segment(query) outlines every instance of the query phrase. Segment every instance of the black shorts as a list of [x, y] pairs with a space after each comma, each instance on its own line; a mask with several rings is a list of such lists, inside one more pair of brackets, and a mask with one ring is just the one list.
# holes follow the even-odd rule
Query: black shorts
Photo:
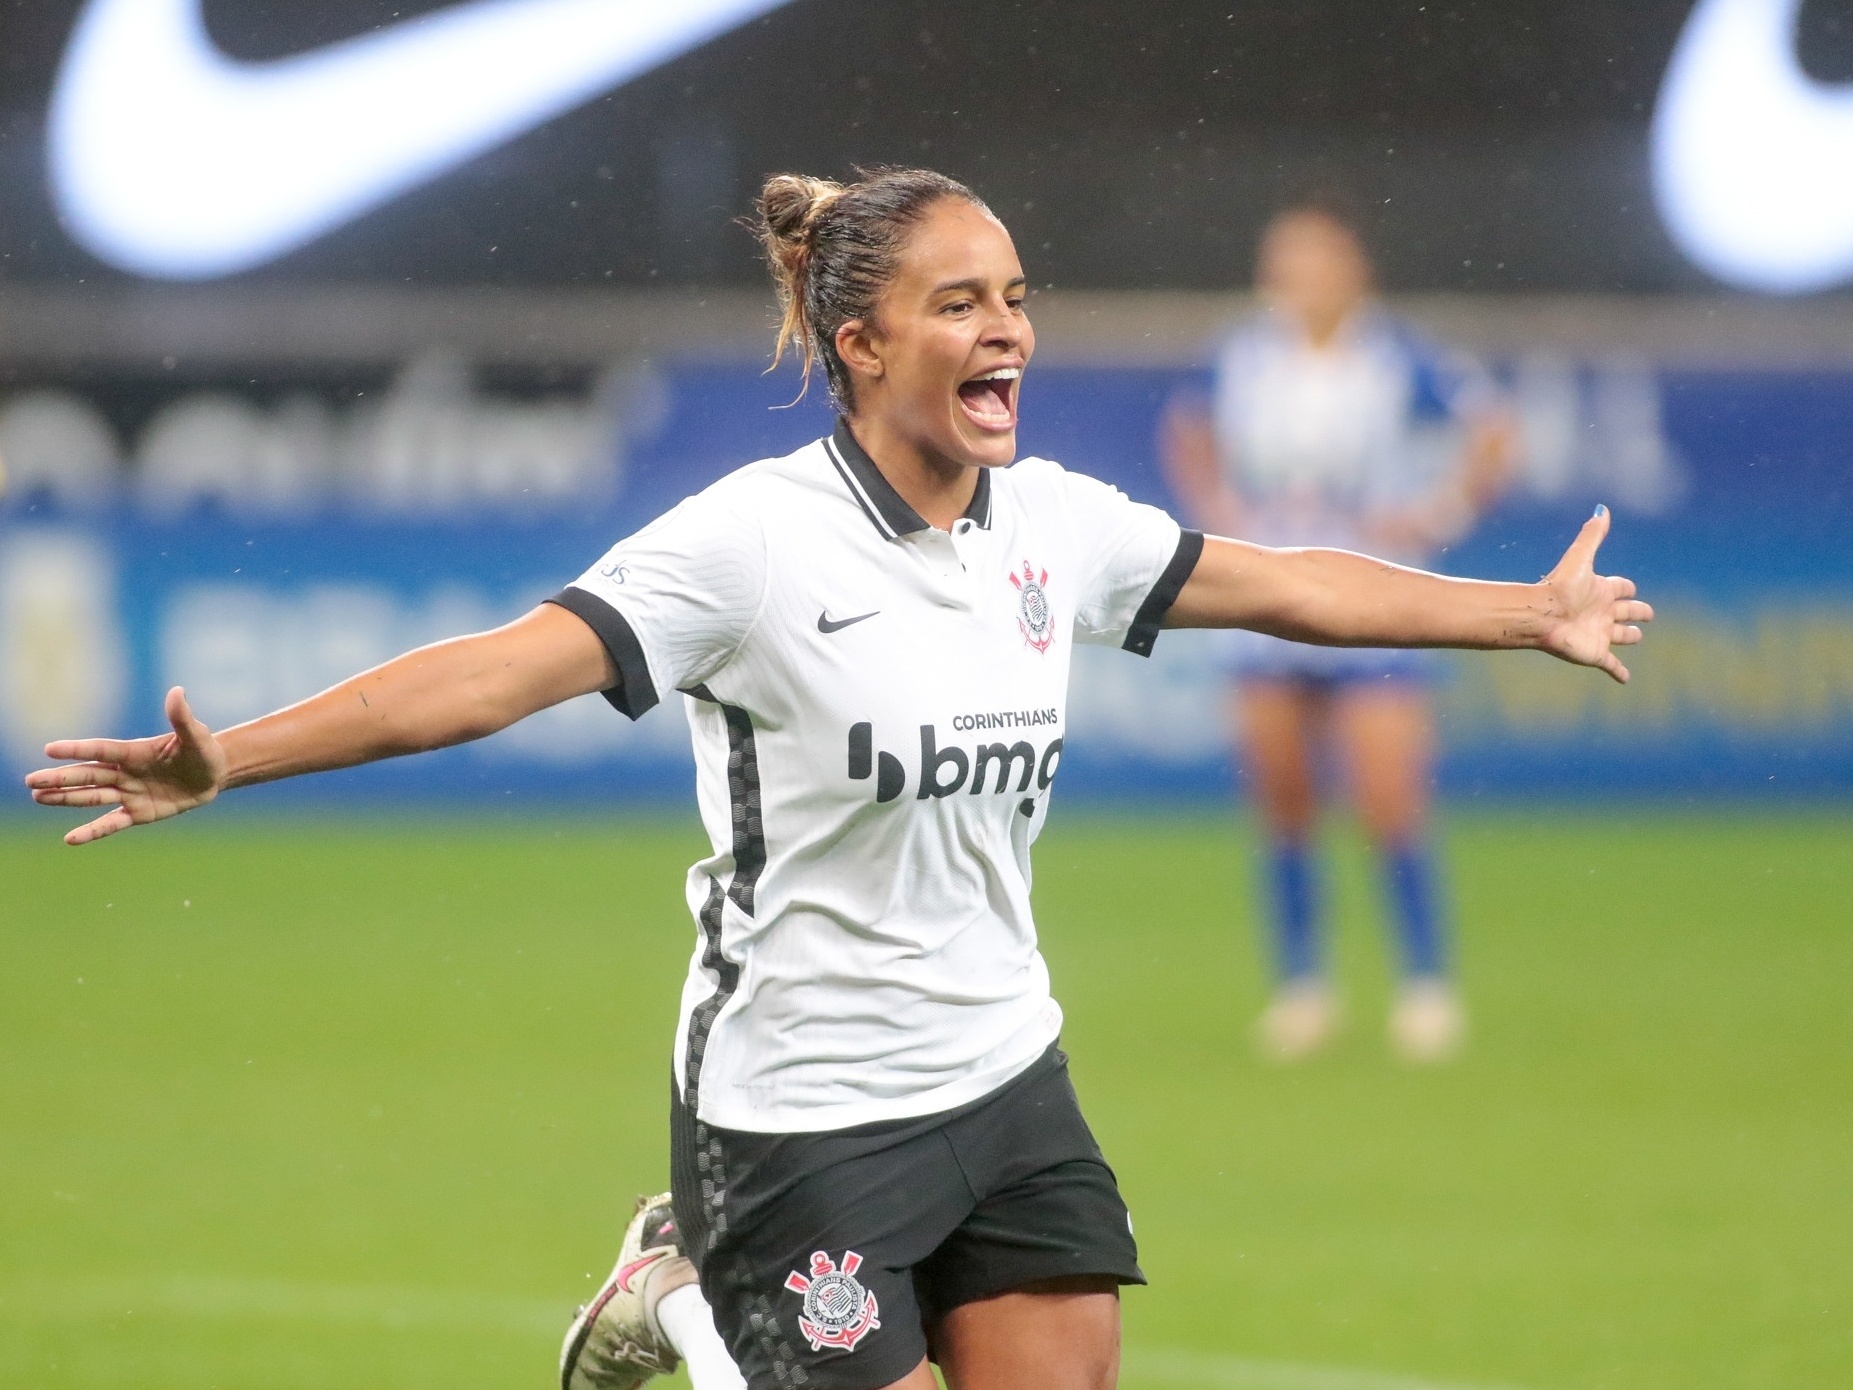
[[954, 1307], [1044, 1279], [1085, 1274], [1142, 1284], [1128, 1210], [1076, 1102], [1063, 1053], [1054, 1045], [1033, 1066], [991, 1095], [946, 1113], [826, 1132], [784, 1135], [722, 1130], [695, 1120], [677, 1096], [672, 1110], [672, 1174], [676, 1218], [717, 1326], [752, 1390], [877, 1390], [903, 1378], [928, 1354], [926, 1329]]

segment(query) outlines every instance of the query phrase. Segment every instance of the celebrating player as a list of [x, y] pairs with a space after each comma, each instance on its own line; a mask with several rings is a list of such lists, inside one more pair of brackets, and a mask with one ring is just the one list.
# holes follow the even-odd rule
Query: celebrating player
[[[1511, 426], [1483, 379], [1440, 354], [1373, 302], [1371, 266], [1355, 228], [1335, 205], [1307, 202], [1276, 215], [1262, 237], [1257, 274], [1263, 310], [1234, 331], [1219, 351], [1213, 397], [1204, 405], [1181, 397], [1165, 419], [1164, 455], [1174, 487], [1197, 525], [1269, 544], [1356, 547], [1419, 565], [1436, 546], [1461, 537], [1501, 485], [1511, 441]], [[1337, 1008], [1322, 963], [1319, 884], [1312, 848], [1321, 744], [1337, 743], [1362, 822], [1375, 844], [1401, 945], [1403, 984], [1391, 1020], [1391, 1038], [1411, 1060], [1439, 1060], [1459, 1042], [1463, 1014], [1449, 982], [1443, 900], [1425, 830], [1434, 733], [1427, 687], [1433, 672], [1431, 652], [1314, 648], [1259, 631], [1229, 632], [1224, 653], [1238, 689], [1232, 705], [1236, 740], [1269, 844], [1267, 864], [1279, 989], [1260, 1022], [1263, 1046], [1287, 1059], [1317, 1050], [1333, 1034]], [[1462, 441], [1457, 465], [1431, 479], [1420, 466], [1420, 431], [1439, 424]]]
[[[785, 313], [778, 344], [821, 362], [843, 417], [830, 437], [735, 472], [620, 543], [553, 600], [504, 628], [419, 649], [287, 709], [215, 734], [171, 691], [166, 735], [51, 744], [48, 757], [82, 761], [28, 776], [40, 804], [111, 808], [65, 838], [76, 845], [198, 807], [230, 788], [484, 737], [548, 705], [596, 690], [633, 718], [678, 690], [689, 702], [700, 808], [713, 851], [689, 871], [686, 898], [697, 927], [673, 1058], [672, 1207], [632, 1234], [643, 1262], [613, 1285], [647, 1285], [672, 1243], [687, 1251], [726, 1347], [750, 1386], [929, 1389], [931, 1354], [953, 1387], [1112, 1385], [1119, 1355], [1118, 1285], [1142, 1282], [1126, 1206], [1076, 1104], [1029, 906], [1029, 855], [1061, 764], [1068, 665], [1078, 641], [1148, 653], [1163, 626], [1237, 626], [1327, 644], [1535, 648], [1628, 678], [1612, 647], [1636, 642], [1651, 612], [1628, 581], [1594, 574], [1607, 515], [1589, 521], [1553, 573], [1536, 585], [1459, 582], [1336, 550], [1273, 550], [1184, 530], [1162, 512], [1040, 458], [1014, 462], [1021, 382], [1034, 350], [1022, 268], [1006, 230], [970, 190], [936, 172], [881, 170], [848, 187], [789, 175], [770, 179], [759, 202], [762, 234]], [[640, 1318], [631, 1363], [658, 1356], [670, 1292]]]

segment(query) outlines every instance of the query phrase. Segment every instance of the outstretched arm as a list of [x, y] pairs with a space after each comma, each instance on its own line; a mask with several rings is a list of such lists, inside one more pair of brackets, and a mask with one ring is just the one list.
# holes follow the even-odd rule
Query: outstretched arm
[[169, 692], [165, 706], [172, 732], [138, 740], [89, 739], [54, 742], [46, 747], [46, 757], [79, 762], [29, 774], [25, 781], [39, 805], [114, 808], [64, 837], [73, 846], [202, 806], [230, 788], [449, 746], [486, 736], [554, 703], [615, 685], [619, 676], [601, 641], [584, 622], [562, 608], [547, 603], [500, 629], [422, 647], [287, 708], [216, 734], [193, 715], [180, 688]]
[[1634, 598], [1636, 586], [1626, 578], [1597, 576], [1593, 560], [1610, 524], [1607, 508], [1599, 508], [1552, 572], [1536, 585], [1452, 579], [1342, 551], [1314, 549], [1278, 550], [1209, 537], [1199, 562], [1167, 616], [1168, 627], [1241, 627], [1319, 645], [1393, 647], [1536, 648], [1573, 663], [1598, 667], [1625, 684], [1630, 674], [1610, 648], [1640, 642], [1640, 624], [1652, 620], [1652, 607]]

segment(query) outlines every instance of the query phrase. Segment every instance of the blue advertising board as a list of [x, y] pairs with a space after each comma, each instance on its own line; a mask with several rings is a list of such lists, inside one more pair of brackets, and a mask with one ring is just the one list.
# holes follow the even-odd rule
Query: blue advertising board
[[[1521, 365], [1507, 370], [1532, 445], [1519, 487], [1441, 564], [1454, 573], [1527, 580], [1544, 572], [1598, 499], [1618, 514], [1604, 568], [1633, 575], [1662, 612], [1625, 691], [1534, 654], [1460, 654], [1439, 693], [1445, 790], [1459, 794], [1821, 795], [1853, 790], [1853, 374], [1648, 371], [1638, 366]], [[567, 583], [615, 540], [740, 463], [792, 449], [830, 426], [821, 392], [790, 405], [792, 381], [731, 363], [664, 368], [650, 428], [624, 440], [616, 485], [585, 506], [474, 508], [429, 518], [334, 504], [259, 518], [214, 505], [161, 513], [123, 500], [84, 509], [19, 495], [0, 505], [0, 757], [11, 774], [38, 762], [36, 747], [51, 735], [156, 731], [165, 688], [183, 683], [209, 723], [232, 723], [301, 697], [411, 646], [503, 622]], [[685, 796], [693, 780], [682, 710], [671, 700], [634, 726], [589, 696], [468, 748], [292, 783], [259, 793], [284, 802], [351, 804], [410, 798], [483, 806], [556, 800], [611, 803]], [[1066, 798], [1220, 796], [1230, 785], [1222, 681], [1204, 634], [1167, 633], [1150, 662], [1113, 652], [1081, 652], [1070, 697]], [[1022, 447], [1113, 482], [1136, 498], [1171, 505], [1153, 443], [1161, 410], [1190, 375], [1176, 370], [1047, 367], [1027, 382]]]

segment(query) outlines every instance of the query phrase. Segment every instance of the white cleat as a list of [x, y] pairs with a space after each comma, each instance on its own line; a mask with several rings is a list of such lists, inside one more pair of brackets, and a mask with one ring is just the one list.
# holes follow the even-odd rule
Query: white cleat
[[1389, 1020], [1389, 1037], [1396, 1051], [1406, 1061], [1425, 1064], [1446, 1061], [1456, 1054], [1465, 1040], [1466, 1022], [1463, 1007], [1451, 986], [1443, 980], [1419, 979], [1405, 983], [1399, 993]]
[[1264, 1056], [1277, 1061], [1294, 1061], [1313, 1055], [1327, 1046], [1337, 1034], [1339, 1018], [1337, 1000], [1329, 986], [1322, 979], [1291, 981], [1280, 988], [1257, 1022], [1258, 1041]]
[[624, 1237], [616, 1266], [593, 1300], [579, 1309], [566, 1335], [561, 1354], [560, 1377], [561, 1390], [634, 1390], [655, 1375], [674, 1372], [680, 1360], [656, 1318], [656, 1307], [666, 1293], [697, 1281], [696, 1272], [681, 1248], [668, 1193], [640, 1199]]

